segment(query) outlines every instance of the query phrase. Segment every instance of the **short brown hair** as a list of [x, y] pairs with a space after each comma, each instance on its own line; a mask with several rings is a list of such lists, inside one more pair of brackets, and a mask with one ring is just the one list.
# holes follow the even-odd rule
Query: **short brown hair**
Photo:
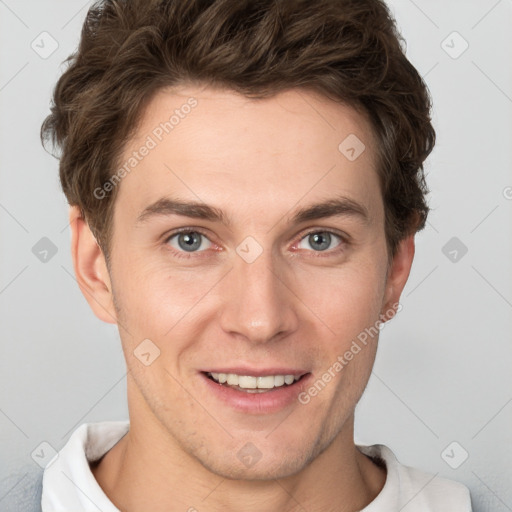
[[394, 255], [400, 240], [424, 227], [429, 209], [424, 198], [427, 192], [422, 164], [434, 146], [435, 134], [430, 117], [431, 100], [426, 85], [403, 51], [403, 42], [387, 6], [380, 0], [105, 0], [94, 3], [89, 10], [83, 26], [78, 50], [65, 60], [70, 64], [55, 86], [50, 114], [41, 125], [41, 139], [44, 146], [49, 139], [60, 148], [60, 180], [69, 204], [78, 206], [109, 262], [113, 209], [117, 187], [103, 199], [97, 199], [93, 191], [109, 180], [118, 166], [126, 143], [137, 128], [147, 104], [156, 92], [164, 87], [196, 83], [230, 89], [251, 98], [263, 98], [291, 88], [308, 88], [338, 102], [343, 102], [366, 113], [378, 140], [378, 171], [385, 208], [385, 229], [389, 255]]

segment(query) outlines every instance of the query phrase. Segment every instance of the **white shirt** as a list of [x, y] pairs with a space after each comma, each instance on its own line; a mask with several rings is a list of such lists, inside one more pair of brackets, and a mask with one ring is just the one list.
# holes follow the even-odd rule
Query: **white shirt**
[[[120, 512], [112, 503], [101, 488], [90, 470], [89, 463], [99, 459], [117, 443], [129, 431], [129, 421], [106, 421], [98, 423], [83, 424], [75, 430], [64, 447], [45, 469], [43, 476], [42, 505], [42, 512]], [[378, 496], [366, 507], [361, 512], [472, 512], [469, 491], [463, 484], [443, 478], [400, 464], [391, 450], [383, 445], [377, 444], [370, 446], [356, 445], [361, 452], [373, 458], [378, 458], [385, 464], [387, 471], [385, 484]]]

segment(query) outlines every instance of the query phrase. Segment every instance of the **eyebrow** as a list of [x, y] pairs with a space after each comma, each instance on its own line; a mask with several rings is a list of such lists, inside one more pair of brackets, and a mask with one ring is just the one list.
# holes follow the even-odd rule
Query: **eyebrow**
[[[185, 201], [174, 198], [162, 197], [144, 209], [137, 218], [136, 223], [138, 225], [148, 221], [152, 218], [166, 216], [177, 215], [214, 222], [219, 222], [227, 226], [232, 225], [225, 212], [219, 209], [201, 202], [189, 201]], [[345, 216], [357, 218], [365, 223], [369, 222], [369, 214], [367, 208], [363, 205], [347, 197], [342, 196], [333, 198], [299, 209], [294, 215], [290, 221], [293, 224], [298, 224], [309, 221], [337, 216]]]

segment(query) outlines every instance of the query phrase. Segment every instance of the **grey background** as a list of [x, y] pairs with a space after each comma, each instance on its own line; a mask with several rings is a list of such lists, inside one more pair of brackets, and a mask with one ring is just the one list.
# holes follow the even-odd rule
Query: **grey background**
[[[471, 491], [476, 512], [512, 510], [512, 284], [512, 43], [512, 0], [432, 1], [393, 0], [390, 4], [407, 43], [407, 55], [426, 80], [434, 98], [434, 120], [439, 142], [427, 165], [431, 212], [427, 228], [418, 235], [416, 260], [402, 299], [403, 308], [398, 317], [383, 329], [376, 364], [367, 389], [357, 409], [356, 442], [388, 444], [402, 463], [466, 483]], [[0, 433], [1, 437], [0, 508], [4, 511], [36, 465], [31, 455], [44, 441], [59, 451], [75, 427], [84, 422], [127, 418], [125, 369], [116, 326], [102, 323], [92, 314], [73, 277], [66, 201], [58, 184], [57, 161], [43, 150], [39, 141], [39, 126], [48, 112], [51, 90], [64, 67], [61, 63], [75, 48], [89, 2], [25, 1], [0, 0], [0, 310], [1, 347], [0, 368]], [[43, 263], [31, 250], [46, 236], [58, 251]], [[52, 40], [40, 33], [47, 31], [59, 46], [50, 56], [39, 54], [52, 50]], [[470, 47], [460, 55], [465, 39]]]

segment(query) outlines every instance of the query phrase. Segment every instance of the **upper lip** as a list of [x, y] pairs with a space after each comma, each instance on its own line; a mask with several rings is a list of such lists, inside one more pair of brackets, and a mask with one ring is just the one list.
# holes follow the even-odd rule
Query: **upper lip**
[[233, 367], [222, 367], [220, 368], [201, 370], [205, 373], [215, 373], [236, 374], [242, 376], [255, 376], [288, 375], [301, 376], [309, 372], [306, 370], [298, 368], [282, 367], [263, 368]]

